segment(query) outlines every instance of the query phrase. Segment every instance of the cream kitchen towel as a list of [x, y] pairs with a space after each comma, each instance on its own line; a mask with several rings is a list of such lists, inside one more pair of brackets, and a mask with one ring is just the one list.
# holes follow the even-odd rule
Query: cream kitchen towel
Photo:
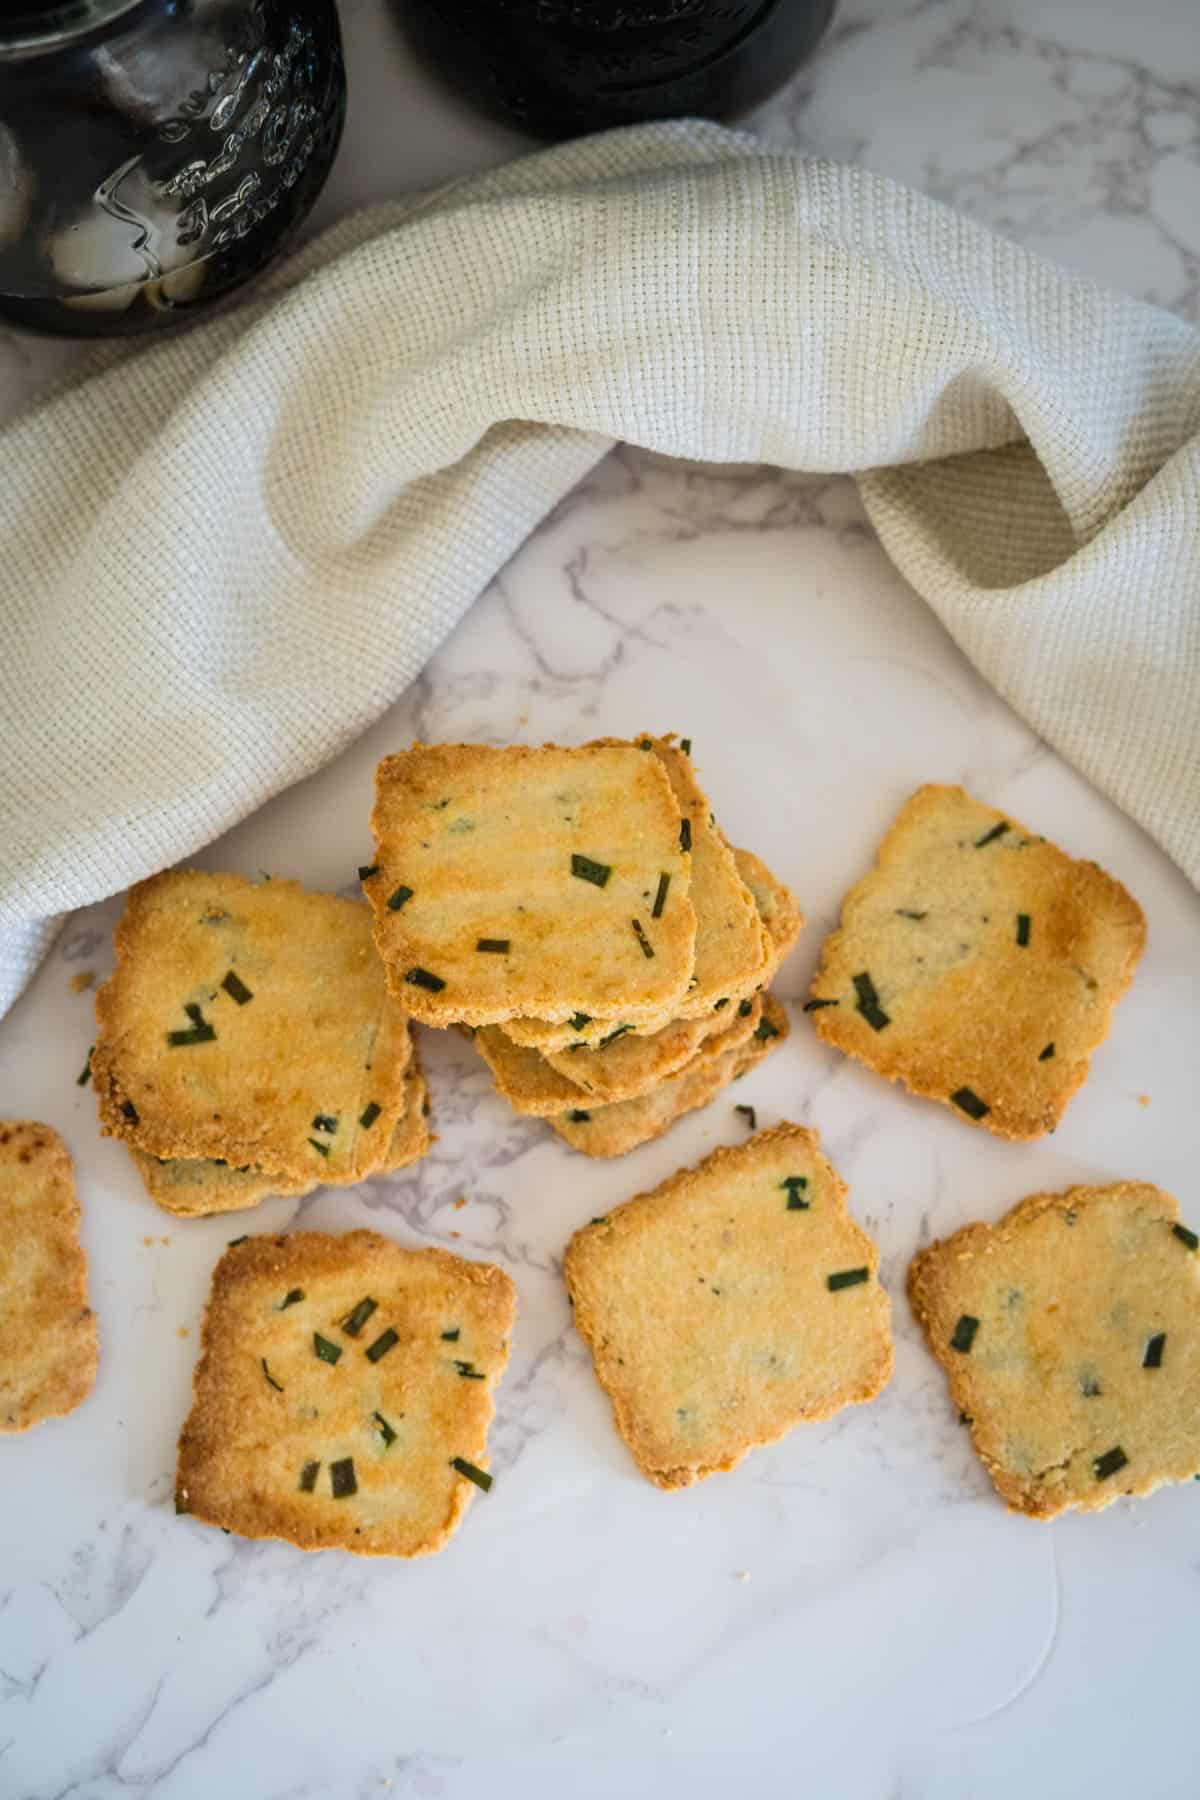
[[886, 549], [981, 671], [1040, 734], [1132, 815], [1200, 883], [1200, 336], [1174, 317], [1066, 275], [924, 198], [863, 172], [768, 149], [714, 127], [678, 124], [590, 139], [343, 223], [223, 318], [134, 352], [103, 351], [87, 375], [0, 434], [0, 691], [4, 750], [0, 800], [0, 1009], [20, 990], [60, 915], [183, 857], [341, 750], [396, 697], [530, 529], [618, 437], [679, 457], [854, 472]]

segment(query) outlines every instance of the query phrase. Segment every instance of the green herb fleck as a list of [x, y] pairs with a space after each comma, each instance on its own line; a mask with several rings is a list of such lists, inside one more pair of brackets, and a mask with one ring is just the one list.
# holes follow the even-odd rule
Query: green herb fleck
[[869, 1280], [869, 1268], [861, 1267], [833, 1273], [827, 1277], [826, 1285], [830, 1292], [865, 1283]]
[[397, 1332], [391, 1328], [387, 1328], [366, 1350], [367, 1359], [373, 1363], [377, 1362], [391, 1350], [399, 1340]]
[[655, 899], [653, 904], [651, 916], [655, 919], [659, 918], [662, 914], [670, 883], [670, 875], [663, 871], [659, 877]]
[[1039, 1054], [1038, 1060], [1041, 1062], [1053, 1058], [1055, 1054], [1055, 1043], [1051, 1040]]
[[452, 1342], [456, 1342], [460, 1339], [461, 1333], [461, 1328], [456, 1327], [442, 1332], [441, 1337], [443, 1341]]
[[138, 1112], [133, 1102], [129, 1100], [125, 1100], [122, 1104], [121, 1110], [124, 1117], [133, 1124], [136, 1125], [140, 1122]]
[[837, 1007], [840, 1003], [838, 999], [812, 998], [805, 1003], [802, 1010], [806, 1013], [811, 1013], [829, 1007]]
[[631, 920], [631, 925], [644, 955], [647, 959], [653, 958], [655, 954], [654, 950], [647, 937], [639, 920], [635, 918]]
[[950, 1095], [951, 1102], [971, 1118], [977, 1120], [981, 1119], [991, 1111], [990, 1106], [982, 1100], [968, 1087], [962, 1087]]
[[857, 996], [856, 1009], [877, 1032], [883, 1030], [891, 1022], [890, 1017], [880, 1006], [877, 992], [869, 973], [864, 972], [853, 976], [853, 983]]
[[1160, 1333], [1151, 1337], [1146, 1344], [1142, 1367], [1150, 1369], [1156, 1369], [1161, 1367], [1163, 1362], [1163, 1355], [1166, 1339], [1166, 1333]]
[[1020, 947], [1027, 947], [1030, 942], [1031, 915], [1019, 912], [1016, 916], [1016, 944]]
[[319, 1470], [321, 1466], [320, 1461], [312, 1461], [305, 1464], [302, 1469], [299, 1481], [299, 1491], [309, 1493], [314, 1491]]
[[586, 1122], [590, 1121], [591, 1116], [590, 1112], [580, 1109], [572, 1109], [567, 1114], [568, 1121], [574, 1123]]
[[1005, 821], [1001, 821], [975, 841], [974, 847], [981, 848], [995, 841], [1009, 831], [1009, 824]]
[[372, 1416], [379, 1428], [385, 1448], [389, 1448], [396, 1439], [398, 1435], [388, 1422], [377, 1410]]
[[735, 1105], [735, 1112], [744, 1117], [751, 1132], [756, 1131], [756, 1109], [751, 1105], [739, 1105]]
[[312, 1121], [312, 1130], [332, 1134], [336, 1133], [339, 1121], [336, 1116], [317, 1114]]
[[812, 1202], [805, 1196], [808, 1185], [808, 1178], [800, 1175], [791, 1175], [784, 1178], [778, 1186], [788, 1195], [785, 1210], [809, 1210]]
[[1102, 1397], [1103, 1391], [1102, 1385], [1098, 1377], [1093, 1370], [1086, 1370], [1081, 1374], [1080, 1385], [1081, 1395], [1086, 1398]]
[[896, 910], [896, 916], [902, 917], [917, 922], [925, 920], [928, 915], [927, 911], [901, 908]]
[[380, 865], [377, 863], [369, 865], [360, 865], [357, 872], [359, 881], [364, 881], [373, 877], [380, 872]]
[[409, 970], [404, 978], [407, 983], [427, 990], [433, 993], [441, 992], [447, 986], [443, 979], [421, 968], [417, 967]]
[[480, 938], [476, 944], [476, 953], [508, 954], [510, 950], [510, 939]]
[[381, 1109], [377, 1102], [370, 1101], [359, 1118], [359, 1126], [363, 1129], [369, 1129], [380, 1116]]
[[963, 1354], [970, 1354], [979, 1326], [979, 1319], [971, 1315], [964, 1314], [959, 1317], [950, 1339], [951, 1347]]
[[485, 1380], [486, 1376], [483, 1372], [477, 1371], [473, 1363], [469, 1361], [461, 1361], [456, 1359], [453, 1364], [461, 1378], [476, 1380]]
[[283, 1392], [284, 1390], [283, 1386], [274, 1379], [270, 1372], [266, 1359], [260, 1358], [263, 1371], [266, 1378], [269, 1383], [276, 1391]]
[[689, 736], [681, 739], [680, 744], [680, 748], [684, 754], [690, 756], [692, 748], [692, 740]]
[[353, 1497], [358, 1491], [353, 1458], [344, 1458], [330, 1464], [331, 1487], [332, 1497], [338, 1499]]
[[1104, 1480], [1127, 1465], [1128, 1459], [1121, 1446], [1115, 1446], [1093, 1461], [1094, 1478], [1098, 1481]]
[[692, 847], [692, 832], [690, 819], [684, 817], [681, 822], [680, 833], [680, 847], [683, 852], [690, 852]]
[[713, 1004], [713, 1011], [718, 1012], [729, 1004], [729, 997], [727, 996], [720, 999]]
[[311, 1147], [323, 1157], [327, 1159], [330, 1153], [330, 1146], [314, 1138], [310, 1137], [307, 1141]]
[[331, 1365], [337, 1363], [342, 1353], [342, 1347], [328, 1340], [318, 1333], [314, 1333], [313, 1340], [315, 1354], [321, 1360]]
[[414, 890], [405, 885], [401, 884], [390, 894], [386, 903], [388, 910], [398, 912], [413, 895]]
[[747, 1017], [752, 1010], [752, 1001], [748, 999], [744, 999], [740, 1001], [738, 1009], [738, 1017]]
[[377, 1308], [377, 1302], [368, 1296], [359, 1301], [342, 1323], [341, 1328], [346, 1335], [357, 1338], [367, 1321]]
[[278, 1310], [285, 1310], [294, 1304], [302, 1302], [305, 1298], [305, 1291], [301, 1288], [292, 1288], [286, 1295]]
[[571, 1016], [568, 1022], [572, 1028], [577, 1031], [584, 1029], [591, 1021], [591, 1016], [581, 1012], [577, 1012]]
[[76, 1084], [81, 1087], [88, 1084], [91, 1074], [91, 1062], [95, 1046], [93, 1045], [89, 1047], [83, 1069], [77, 1079]]
[[189, 1028], [171, 1031], [166, 1034], [169, 1047], [184, 1047], [215, 1040], [217, 1034], [211, 1024], [205, 1020], [199, 1006], [193, 1003], [189, 1003], [183, 1008], [191, 1023]]
[[602, 888], [606, 885], [611, 874], [611, 866], [593, 860], [577, 853], [573, 853], [571, 859], [571, 872], [573, 876]]
[[598, 1048], [603, 1049], [619, 1039], [623, 1036], [634, 1031], [634, 1025], [627, 1023], [623, 1023], [601, 1039]]
[[235, 1247], [250, 1240], [248, 1234], [243, 1234], [227, 1242], [227, 1247]]
[[480, 1469], [462, 1457], [455, 1457], [450, 1460], [450, 1466], [486, 1493], [490, 1490], [493, 1484], [493, 1478], [491, 1474]]
[[254, 997], [252, 992], [240, 979], [231, 968], [226, 974], [220, 985], [239, 1006], [245, 1005]]
[[1200, 1237], [1184, 1225], [1175, 1222], [1172, 1226], [1172, 1232], [1188, 1249], [1195, 1251], [1200, 1245]]
[[779, 1035], [778, 1028], [768, 1018], [762, 1017], [758, 1024], [753, 1035], [756, 1040], [762, 1042]]

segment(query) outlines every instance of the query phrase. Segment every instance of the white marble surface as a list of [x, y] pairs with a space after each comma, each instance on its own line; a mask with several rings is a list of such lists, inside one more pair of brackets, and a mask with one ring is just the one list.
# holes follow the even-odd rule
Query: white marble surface
[[[1006, 712], [881, 557], [848, 482], [673, 465], [621, 450], [535, 535], [402, 702], [340, 762], [211, 847], [206, 863], [345, 888], [367, 853], [373, 763], [413, 736], [540, 740], [660, 727], [689, 733], [720, 818], [796, 887], [809, 924], [780, 984], [793, 1003], [793, 1038], [736, 1091], [760, 1116], [815, 1123], [882, 1249], [898, 1335], [896, 1376], [881, 1400], [755, 1454], [736, 1473], [666, 1496], [634, 1473], [569, 1324], [558, 1259], [574, 1226], [743, 1130], [729, 1093], [658, 1143], [614, 1164], [590, 1164], [499, 1103], [467, 1045], [424, 1033], [439, 1144], [414, 1171], [221, 1221], [176, 1222], [150, 1206], [117, 1144], [98, 1139], [91, 1093], [74, 1085], [92, 1035], [90, 995], [69, 992], [73, 972], [108, 969], [116, 901], [77, 917], [0, 1033], [0, 1111], [57, 1125], [77, 1158], [103, 1355], [96, 1393], [74, 1417], [0, 1443], [0, 1794], [7, 1800], [159, 1794], [167, 1800], [577, 1795], [814, 1795], [835, 1800], [1091, 1799], [1132, 1785], [1158, 1800], [1195, 1795], [1192, 1671], [1200, 1574], [1192, 1487], [1045, 1527], [1008, 1516], [991, 1494], [903, 1300], [903, 1271], [916, 1245], [1041, 1187], [1134, 1175], [1174, 1188], [1197, 1224], [1195, 1092], [1200, 1049], [1200, 902], [1159, 851]], [[521, 1315], [491, 1443], [497, 1482], [440, 1558], [395, 1565], [237, 1542], [172, 1513], [172, 1471], [209, 1269], [229, 1236], [293, 1224], [373, 1227], [502, 1261], [518, 1285]], [[1200, 303], [1200, 24], [1193, 0], [920, 0], [847, 0], [827, 51], [761, 120], [770, 135], [894, 172], [1071, 264], [1196, 316]], [[1147, 910], [1151, 947], [1090, 1079], [1054, 1139], [1008, 1146], [887, 1086], [819, 1045], [798, 1008], [822, 934], [901, 797], [925, 779], [958, 781], [1126, 879]], [[373, 3], [345, 0], [356, 111], [326, 211], [491, 160], [515, 146], [424, 91]], [[0, 334], [0, 402], [13, 406], [63, 358], [59, 348]]]

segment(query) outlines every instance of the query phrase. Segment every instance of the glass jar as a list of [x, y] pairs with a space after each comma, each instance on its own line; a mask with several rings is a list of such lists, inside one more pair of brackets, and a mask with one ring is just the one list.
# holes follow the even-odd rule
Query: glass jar
[[0, 316], [25, 326], [72, 335], [123, 333], [153, 328], [209, 303], [256, 273], [310, 210], [334, 159], [344, 116], [345, 82], [335, 0], [17, 0], [0, 8]]
[[729, 120], [747, 114], [781, 87], [815, 47], [831, 20], [835, 0], [392, 0], [402, 28], [417, 53], [449, 85], [482, 111], [541, 137], [558, 139], [646, 120], [690, 116]]

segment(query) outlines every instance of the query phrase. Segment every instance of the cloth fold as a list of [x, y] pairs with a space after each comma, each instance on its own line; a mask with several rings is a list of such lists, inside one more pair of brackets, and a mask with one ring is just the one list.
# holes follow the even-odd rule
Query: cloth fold
[[580, 142], [346, 221], [271, 275], [244, 304], [167, 341], [100, 351], [74, 382], [0, 432], [0, 698], [6, 778], [0, 786], [0, 1011], [10, 1004], [45, 947], [53, 919], [187, 855], [335, 755], [394, 701], [520, 542], [618, 438], [681, 458], [854, 473], [884, 547], [981, 671], [1036, 730], [1137, 820], [1200, 884], [1200, 335], [1171, 315], [1072, 278], [930, 201], [862, 171], [810, 160], [704, 124], [652, 126]]

